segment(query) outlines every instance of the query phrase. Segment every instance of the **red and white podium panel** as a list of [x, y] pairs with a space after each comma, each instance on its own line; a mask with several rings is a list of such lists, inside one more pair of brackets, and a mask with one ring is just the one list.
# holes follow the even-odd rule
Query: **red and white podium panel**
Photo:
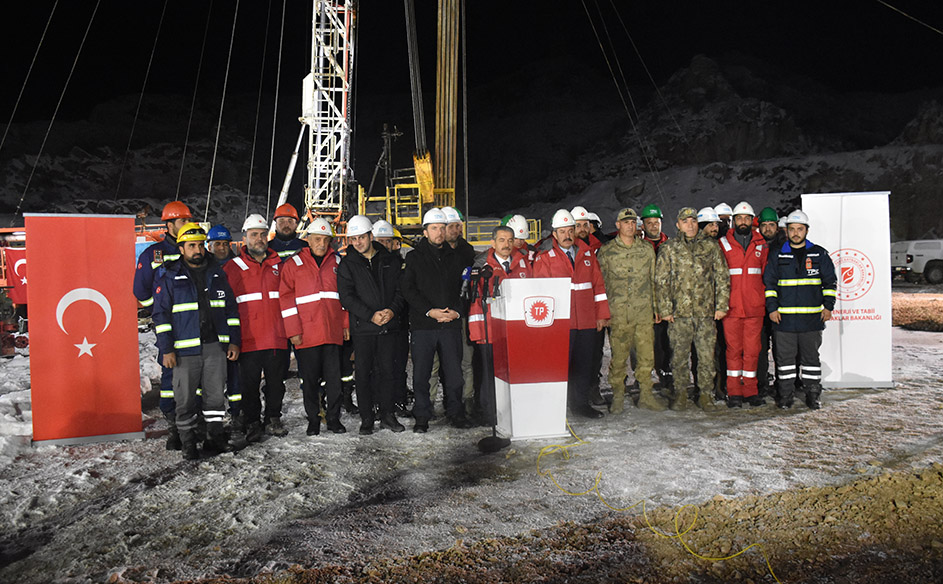
[[570, 318], [570, 278], [510, 279], [502, 280], [499, 296], [492, 300], [491, 309], [495, 331], [489, 331], [493, 346], [497, 413], [497, 431], [500, 436], [514, 440], [565, 436]]

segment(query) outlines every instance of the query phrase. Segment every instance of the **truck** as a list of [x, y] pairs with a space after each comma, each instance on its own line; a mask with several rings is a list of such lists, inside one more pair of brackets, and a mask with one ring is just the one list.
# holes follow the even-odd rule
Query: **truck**
[[921, 277], [931, 284], [938, 284], [943, 283], [943, 240], [936, 239], [934, 240], [915, 240], [894, 242], [891, 246], [891, 256], [892, 276], [902, 275], [909, 282], [915, 283], [920, 281]]

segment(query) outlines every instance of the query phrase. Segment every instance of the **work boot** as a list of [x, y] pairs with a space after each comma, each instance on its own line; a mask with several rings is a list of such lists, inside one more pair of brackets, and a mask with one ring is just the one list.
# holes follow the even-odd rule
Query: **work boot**
[[604, 417], [603, 413], [595, 409], [587, 403], [579, 405], [573, 406], [570, 408], [573, 414], [582, 417], [592, 419], [596, 419]]
[[245, 434], [246, 430], [246, 426], [244, 414], [238, 414], [240, 415], [233, 416], [231, 420], [231, 426], [230, 426], [232, 433]]
[[670, 404], [670, 409], [676, 411], [683, 411], [687, 409], [688, 405], [688, 393], [686, 388], [676, 388], [673, 393], [674, 397]]
[[611, 414], [620, 414], [624, 412], [625, 392], [624, 386], [621, 388], [613, 388], [613, 392], [612, 401], [608, 409]]
[[248, 443], [255, 443], [260, 442], [263, 435], [263, 429], [261, 423], [257, 421], [255, 421], [248, 424], [246, 431], [245, 438]]
[[742, 396], [735, 396], [729, 395], [727, 398], [727, 408], [742, 408], [743, 400]]
[[361, 423], [359, 430], [359, 435], [369, 435], [373, 434], [374, 430], [374, 423], [371, 419], [371, 421], [366, 421]]
[[343, 391], [343, 406], [346, 412], [352, 415], [356, 415], [359, 413], [359, 409], [357, 405], [353, 403], [353, 384], [351, 384], [349, 389], [345, 387]]
[[405, 427], [397, 421], [395, 415], [391, 414], [386, 414], [381, 417], [380, 424], [381, 428], [389, 429], [395, 433], [403, 432], [405, 429]]
[[288, 431], [283, 425], [279, 417], [270, 417], [267, 422], [265, 429], [266, 434], [282, 437], [287, 435]]
[[180, 436], [177, 429], [175, 412], [164, 412], [164, 416], [169, 425], [167, 441], [165, 447], [165, 449], [169, 451], [174, 450], [181, 450], [182, 444]]
[[234, 451], [224, 432], [222, 422], [211, 422], [207, 424], [207, 438], [204, 442], [203, 447], [204, 451], [211, 455]]
[[183, 460], [195, 460], [199, 459], [199, 453], [197, 449], [195, 434], [193, 430], [188, 430], [180, 432], [180, 437]]
[[427, 419], [417, 418], [414, 424], [413, 429], [413, 433], [428, 433], [429, 423]]
[[600, 388], [597, 384], [596, 386], [590, 388], [588, 393], [589, 397], [589, 404], [597, 406], [607, 405], [607, 401], [605, 399], [601, 394]]
[[310, 436], [319, 435], [320, 431], [320, 425], [321, 419], [318, 415], [313, 421], [309, 420], [306, 431], [306, 435]]
[[468, 429], [474, 426], [470, 420], [463, 414], [460, 414], [449, 418], [450, 425], [455, 428], [460, 429]]
[[332, 433], [337, 434], [342, 434], [347, 432], [346, 427], [338, 420], [332, 420], [327, 422], [327, 427]]
[[667, 409], [667, 405], [655, 395], [652, 388], [650, 387], [644, 389], [640, 389], [638, 404], [638, 407], [654, 411], [663, 411]]
[[766, 401], [761, 395], [757, 394], [746, 398], [747, 403], [752, 407], [757, 407], [765, 405]]
[[806, 392], [805, 400], [806, 404], [810, 410], [817, 410], [821, 408], [820, 395], [820, 391], [810, 387]]
[[781, 383], [779, 390], [779, 395], [777, 405], [780, 409], [790, 409], [794, 402], [794, 387], [787, 379], [787, 383]]
[[720, 408], [715, 404], [711, 390], [706, 391], [701, 391], [698, 399], [697, 404], [702, 410], [706, 412], [711, 411], [716, 411]]

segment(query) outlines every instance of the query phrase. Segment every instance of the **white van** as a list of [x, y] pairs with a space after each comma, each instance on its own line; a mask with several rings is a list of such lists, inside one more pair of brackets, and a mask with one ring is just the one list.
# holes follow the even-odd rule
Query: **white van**
[[930, 284], [938, 284], [943, 283], [943, 240], [915, 240], [895, 242], [891, 246], [891, 255], [892, 275], [903, 275], [908, 282], [918, 282], [922, 275]]

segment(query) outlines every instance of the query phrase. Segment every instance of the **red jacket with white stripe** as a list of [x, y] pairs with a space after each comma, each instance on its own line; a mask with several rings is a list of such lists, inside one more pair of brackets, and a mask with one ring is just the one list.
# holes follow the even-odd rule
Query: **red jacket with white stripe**
[[752, 238], [745, 251], [731, 230], [718, 240], [729, 269], [731, 287], [728, 316], [740, 318], [751, 317], [761, 317], [765, 315], [765, 286], [763, 280], [763, 270], [766, 266], [769, 250], [764, 237], [756, 230], [752, 230]]
[[604, 283], [595, 253], [579, 242], [574, 243], [575, 261], [573, 266], [563, 250], [554, 239], [553, 247], [540, 253], [536, 258], [533, 267], [533, 277], [566, 277], [571, 279], [571, 298], [570, 317], [571, 329], [576, 330], [596, 329], [596, 321], [611, 318]]
[[307, 348], [327, 344], [343, 345], [344, 331], [348, 326], [348, 317], [340, 302], [337, 284], [337, 270], [342, 258], [330, 247], [319, 266], [310, 250], [306, 248], [284, 260], [281, 266], [279, 298], [286, 336], [290, 338], [302, 334], [302, 343], [295, 348]]
[[[497, 259], [493, 248], [486, 251], [484, 255], [484, 261], [480, 264], [492, 266], [493, 274], [488, 283], [489, 288], [493, 288], [496, 278], [499, 283], [506, 278], [532, 278], [532, 271], [526, 256], [518, 250], [513, 251], [510, 260], [510, 273], [506, 272], [504, 268]], [[479, 280], [478, 285], [478, 299], [470, 305], [468, 324], [469, 336], [472, 341], [481, 343], [485, 342], [484, 319], [481, 303], [483, 282]], [[490, 309], [487, 320], [489, 335], [493, 335], [494, 326]], [[476, 261], [474, 266], [478, 267], [480, 259]]]
[[242, 325], [242, 352], [277, 349], [288, 349], [287, 341], [279, 302], [280, 270], [281, 259], [274, 250], [267, 248], [265, 257], [261, 263], [253, 259], [244, 248], [239, 254], [222, 266], [234, 293]]

